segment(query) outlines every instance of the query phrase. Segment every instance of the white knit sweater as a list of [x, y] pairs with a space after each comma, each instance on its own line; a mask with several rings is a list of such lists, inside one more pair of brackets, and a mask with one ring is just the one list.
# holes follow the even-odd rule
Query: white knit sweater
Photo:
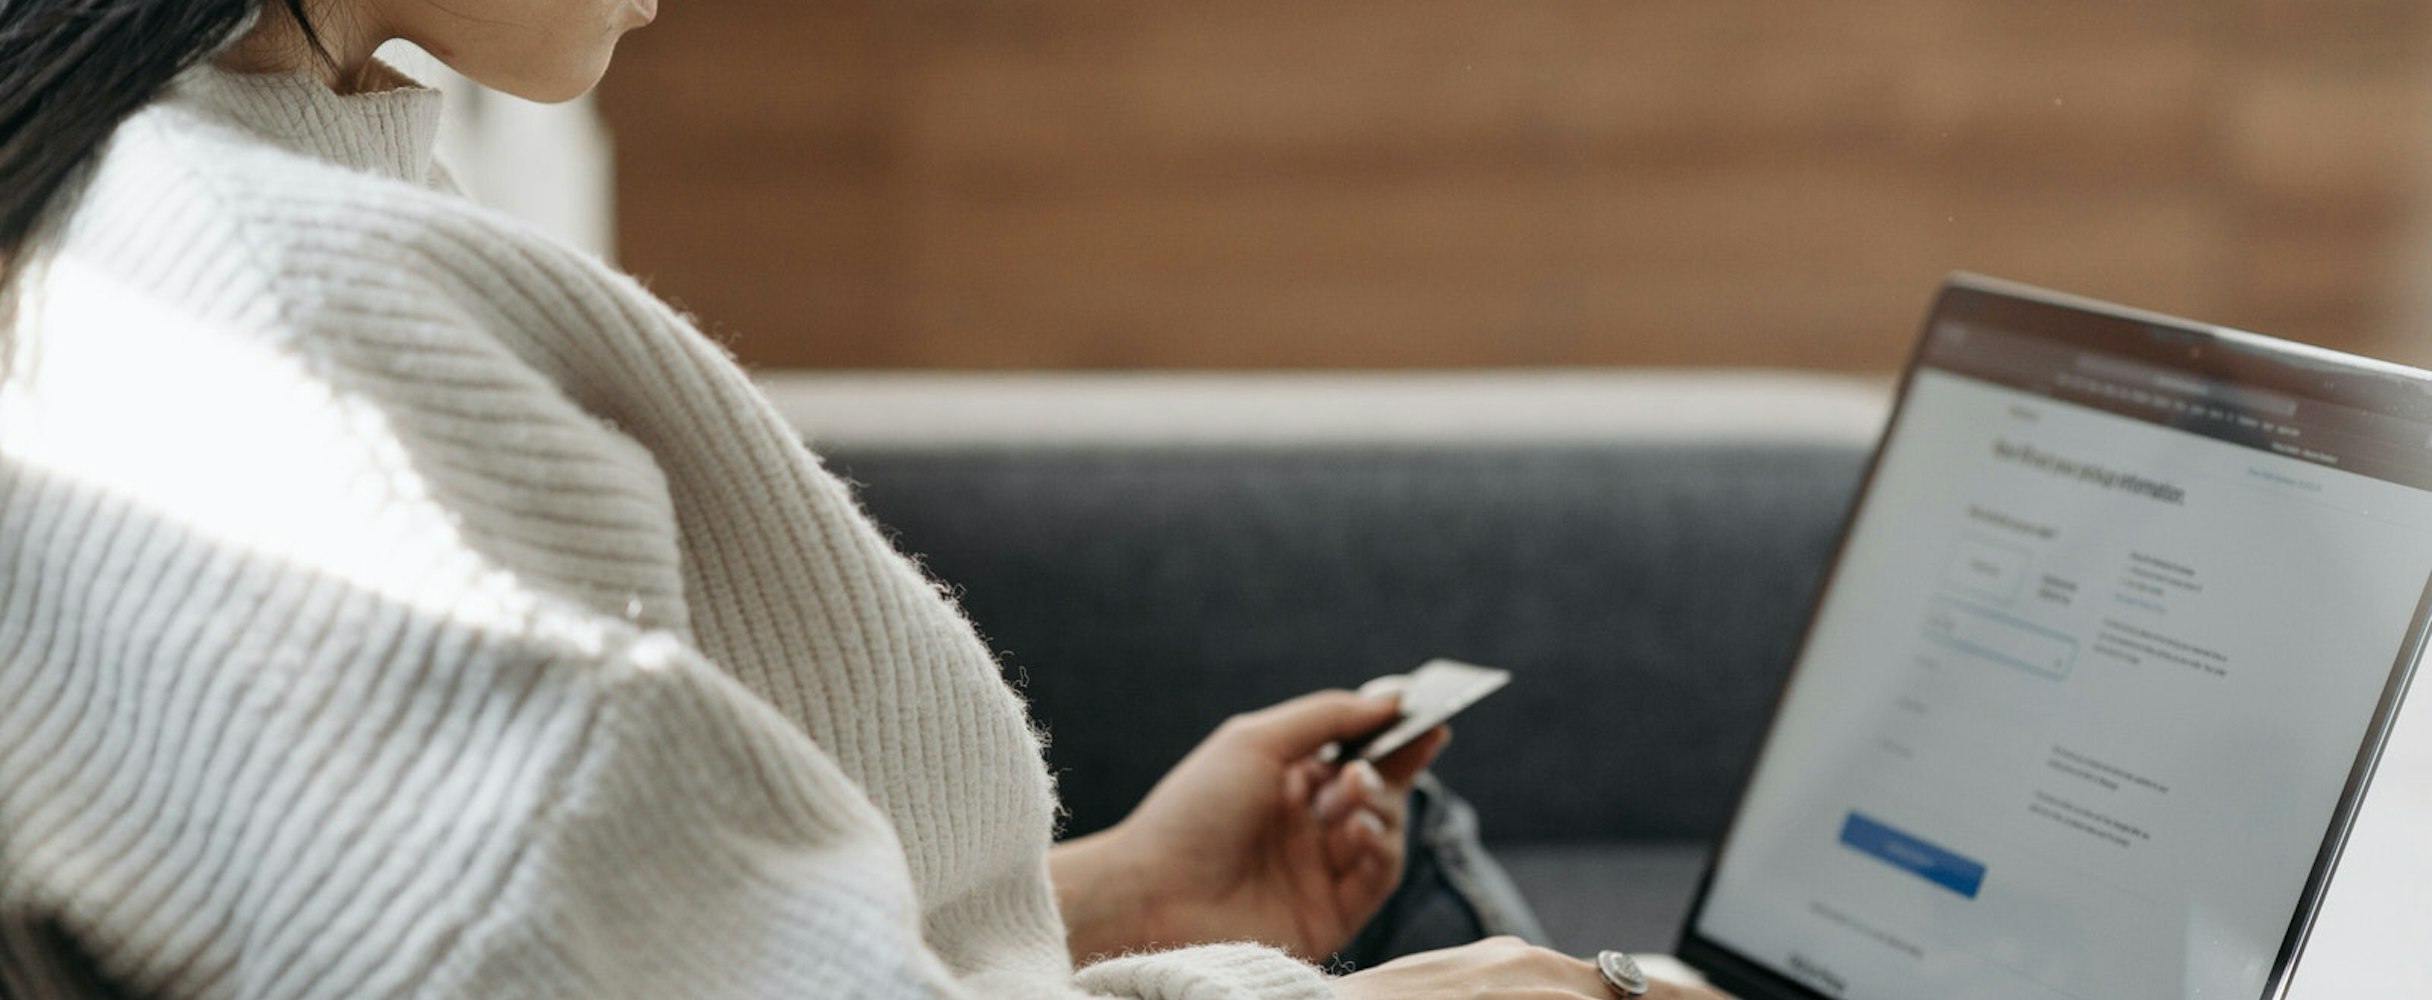
[[938, 588], [893, 550], [718, 348], [632, 280], [443, 190], [430, 155], [439, 95], [416, 87], [341, 98], [304, 76], [248, 77], [202, 68], [124, 125], [24, 265], [0, 403], [0, 993], [188, 997], [1017, 997], [1324, 998], [1321, 974], [1269, 948], [1225, 945], [1114, 959], [1074, 973], [1044, 865], [1055, 803], [1035, 738], [983, 645]]

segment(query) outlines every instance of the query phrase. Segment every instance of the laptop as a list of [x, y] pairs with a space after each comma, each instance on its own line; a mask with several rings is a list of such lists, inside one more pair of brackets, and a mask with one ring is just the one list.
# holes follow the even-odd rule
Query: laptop
[[2250, 1000], [2283, 996], [2425, 639], [2432, 585], [2432, 376], [2409, 368], [1963, 274], [1942, 288], [1899, 386], [1896, 406], [1857, 498], [1741, 798], [1693, 901], [1676, 955], [1712, 983], [1748, 1000]]

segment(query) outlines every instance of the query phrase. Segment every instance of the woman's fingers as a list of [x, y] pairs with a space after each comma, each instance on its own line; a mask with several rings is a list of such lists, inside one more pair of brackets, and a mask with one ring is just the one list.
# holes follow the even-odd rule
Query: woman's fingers
[[1351, 820], [1328, 837], [1328, 855], [1336, 891], [1346, 911], [1365, 912], [1389, 894], [1400, 877], [1402, 848], [1399, 839], [1380, 832], [1374, 814], [1362, 810]]
[[1354, 801], [1339, 771], [1322, 784], [1310, 806], [1311, 814], [1321, 826], [1332, 827], [1342, 819], [1346, 810]]
[[1385, 819], [1372, 810], [1361, 808], [1352, 810], [1343, 820], [1327, 827], [1324, 834], [1328, 864], [1337, 872], [1350, 870], [1363, 860], [1374, 857], [1391, 857], [1391, 850], [1400, 847], [1398, 831], [1391, 829]]
[[1230, 731], [1280, 760], [1291, 760], [1314, 755], [1325, 744], [1361, 735], [1391, 722], [1398, 711], [1398, 696], [1365, 697], [1347, 691], [1331, 690], [1306, 695], [1228, 720], [1219, 732]]
[[1347, 1000], [1408, 1000], [1412, 998], [1480, 1000], [1610, 1000], [1612, 995], [1589, 963], [1504, 936], [1441, 950], [1415, 953], [1335, 981], [1337, 995]]
[[1426, 768], [1440, 753], [1451, 737], [1449, 727], [1439, 725], [1376, 763], [1376, 767], [1387, 782], [1406, 791], [1418, 773]]
[[1389, 788], [1374, 766], [1364, 761], [1355, 761], [1332, 772], [1318, 792], [1310, 808], [1321, 824], [1331, 825], [1346, 816], [1354, 809], [1363, 807], [1384, 811], [1398, 795]]
[[1340, 768], [1324, 781], [1311, 805], [1311, 813], [1320, 827], [1329, 865], [1338, 872], [1346, 871], [1365, 857], [1378, 856], [1397, 868], [1407, 810], [1407, 791], [1392, 788], [1372, 765], [1359, 760]]
[[1366, 809], [1378, 813], [1390, 827], [1398, 827], [1404, 815], [1409, 791], [1407, 786], [1396, 786], [1381, 775], [1376, 767], [1364, 761], [1354, 761], [1329, 776], [1311, 804], [1312, 812], [1322, 824], [1330, 825], [1349, 815], [1355, 809]]
[[1308, 809], [1314, 816], [1314, 809], [1311, 799], [1318, 785], [1324, 778], [1324, 774], [1306, 763], [1287, 768], [1284, 774], [1282, 795], [1287, 810]]
[[1352, 779], [1356, 785], [1364, 807], [1378, 814], [1389, 831], [1398, 831], [1405, 821], [1410, 793], [1408, 782], [1396, 783], [1384, 776], [1376, 766], [1361, 761], [1353, 770], [1357, 772]]

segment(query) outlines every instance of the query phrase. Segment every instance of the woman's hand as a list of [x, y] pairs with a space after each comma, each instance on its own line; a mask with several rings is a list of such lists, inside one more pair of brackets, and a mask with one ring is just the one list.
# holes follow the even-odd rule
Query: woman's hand
[[[1523, 1000], [1617, 1000], [1591, 962], [1526, 944], [1515, 937], [1493, 938], [1463, 946], [1415, 954], [1336, 980], [1336, 994], [1342, 1000]], [[1654, 980], [1643, 1000], [1727, 1000], [1723, 994], [1706, 987]]]
[[1166, 776], [1131, 815], [1111, 830], [1057, 846], [1049, 861], [1076, 960], [1128, 950], [1230, 940], [1256, 940], [1314, 960], [1340, 949], [1391, 893], [1402, 873], [1406, 801], [1412, 779], [1433, 759], [1449, 735], [1440, 727], [1379, 763], [1323, 764], [1314, 758], [1321, 746], [1375, 730], [1395, 718], [1399, 699], [1328, 690], [1225, 721]]

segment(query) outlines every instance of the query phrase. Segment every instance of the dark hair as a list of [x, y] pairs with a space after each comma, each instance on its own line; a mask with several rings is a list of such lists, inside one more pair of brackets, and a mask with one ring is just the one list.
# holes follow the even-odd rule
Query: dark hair
[[[124, 119], [154, 99], [175, 76], [215, 51], [264, 0], [0, 0], [0, 278], [54, 200]], [[304, 15], [303, 0], [281, 0], [316, 50], [321, 48]]]

